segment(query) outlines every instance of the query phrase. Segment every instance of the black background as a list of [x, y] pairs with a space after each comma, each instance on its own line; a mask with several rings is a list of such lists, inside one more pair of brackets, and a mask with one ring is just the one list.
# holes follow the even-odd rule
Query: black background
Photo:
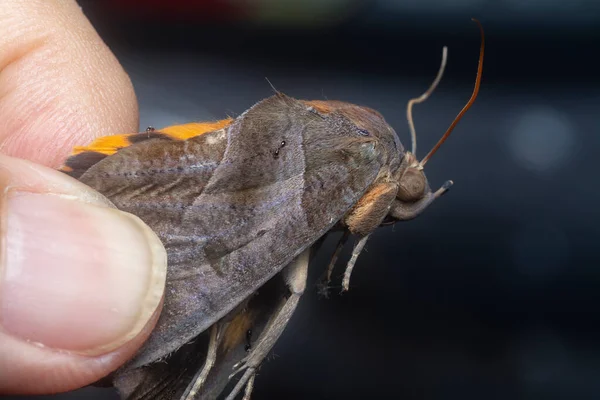
[[[599, 323], [600, 255], [596, 248], [600, 234], [600, 195], [597, 160], [600, 149], [600, 87], [599, 74], [600, 5], [594, 1], [465, 1], [380, 1], [341, 6], [318, 27], [308, 23], [253, 23], [247, 20], [222, 20], [212, 15], [158, 15], [140, 7], [127, 12], [110, 6], [116, 2], [81, 1], [84, 10], [131, 75], [140, 101], [142, 128], [238, 115], [257, 101], [273, 93], [265, 77], [278, 89], [296, 98], [343, 100], [371, 106], [384, 114], [406, 144], [410, 143], [405, 116], [405, 102], [425, 90], [437, 72], [443, 44], [449, 46], [448, 68], [442, 83], [430, 100], [414, 109], [421, 158], [435, 143], [472, 93], [479, 47], [479, 32], [471, 17], [480, 19], [486, 31], [486, 56], [480, 97], [450, 138], [425, 168], [431, 185], [436, 188], [449, 178], [456, 182], [451, 191], [416, 220], [379, 230], [370, 240], [355, 269], [350, 292], [327, 300], [318, 298], [314, 284], [330, 257], [334, 240], [329, 240], [312, 267], [308, 290], [290, 324], [257, 377], [253, 399], [358, 399], [381, 398], [416, 399], [600, 399], [600, 332]], [[90, 388], [50, 399], [116, 399], [112, 390]], [[349, 245], [342, 258], [349, 257]]]

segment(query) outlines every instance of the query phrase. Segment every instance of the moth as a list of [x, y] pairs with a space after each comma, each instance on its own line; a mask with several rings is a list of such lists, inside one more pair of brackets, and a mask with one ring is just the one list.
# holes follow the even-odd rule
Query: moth
[[61, 170], [102, 193], [118, 208], [139, 216], [160, 236], [169, 256], [164, 308], [153, 333], [134, 358], [110, 377], [124, 399], [212, 399], [224, 394], [231, 400], [244, 390], [244, 398], [249, 400], [256, 371], [284, 330], [305, 290], [309, 260], [327, 233], [338, 230], [345, 231], [325, 273], [322, 288], [326, 293], [340, 248], [351, 234], [358, 237], [343, 277], [342, 290], [348, 290], [353, 267], [370, 234], [379, 227], [415, 218], [451, 187], [450, 180], [433, 192], [422, 169], [478, 96], [483, 66], [484, 38], [482, 25], [476, 20], [482, 35], [476, 82], [472, 96], [434, 148], [420, 161], [416, 155], [416, 136], [412, 116], [412, 105], [425, 101], [439, 83], [446, 63], [447, 49], [443, 50], [442, 62], [437, 77], [425, 94], [408, 102], [407, 115], [412, 141], [412, 151], [405, 150], [392, 127], [374, 109], [339, 101], [300, 101], [277, 91], [236, 118], [174, 126], [158, 130], [99, 138], [88, 146], [76, 148]]

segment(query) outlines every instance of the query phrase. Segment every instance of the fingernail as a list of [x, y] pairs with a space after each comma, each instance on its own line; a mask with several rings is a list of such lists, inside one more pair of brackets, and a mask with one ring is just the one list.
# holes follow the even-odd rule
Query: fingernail
[[136, 217], [112, 208], [78, 200], [75, 196], [21, 191], [12, 188], [5, 195], [2, 219], [5, 249], [0, 249], [5, 255], [0, 266], [0, 328], [11, 335], [43, 346], [90, 355], [103, 354], [119, 347], [136, 336], [157, 310], [164, 290], [166, 270], [166, 254], [157, 236]]

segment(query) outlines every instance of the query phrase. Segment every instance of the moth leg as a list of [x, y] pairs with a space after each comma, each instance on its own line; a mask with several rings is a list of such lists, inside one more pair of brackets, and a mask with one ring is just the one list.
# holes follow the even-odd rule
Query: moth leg
[[364, 194], [354, 207], [344, 218], [344, 223], [352, 234], [357, 234], [361, 236], [368, 235], [378, 228], [382, 221], [387, 216], [391, 206], [394, 202], [398, 189], [398, 184], [385, 182], [373, 186], [368, 192]]
[[256, 374], [253, 374], [248, 381], [247, 385], [246, 386], [245, 393], [243, 399], [244, 400], [250, 400], [254, 384]]
[[194, 377], [181, 398], [183, 400], [193, 400], [200, 390], [215, 363], [217, 356], [217, 352], [221, 339], [222, 328], [223, 324], [219, 323], [215, 323], [211, 328], [207, 356], [204, 364], [201, 370]]
[[339, 255], [347, 241], [348, 237], [349, 239], [350, 232], [346, 230], [343, 234], [339, 241], [333, 254], [327, 269], [322, 276], [318, 285], [318, 290], [319, 294], [327, 298], [328, 294], [329, 285], [331, 280], [331, 276], [337, 262]]
[[272, 348], [282, 333], [294, 312], [301, 296], [305, 290], [306, 284], [310, 248], [302, 253], [282, 271], [285, 280], [291, 292], [290, 296], [284, 300], [279, 310], [269, 322], [249, 354], [239, 363], [233, 368], [237, 368], [231, 376], [232, 376], [245, 369], [245, 373], [225, 400], [234, 400], [235, 396], [239, 393], [246, 383], [254, 376], [256, 369], [264, 359]]
[[398, 184], [388, 182], [384, 182], [374, 186], [366, 193], [363, 196], [356, 205], [344, 219], [344, 222], [350, 232], [356, 234], [360, 235], [360, 239], [353, 249], [352, 256], [347, 265], [344, 275], [342, 292], [349, 290], [349, 283], [351, 274], [357, 259], [364, 247], [370, 234], [377, 229], [387, 215], [398, 191]]
[[360, 239], [353, 249], [352, 255], [350, 260], [347, 265], [344, 275], [342, 286], [342, 291], [348, 291], [349, 289], [350, 278], [355, 264], [358, 257], [362, 251], [370, 235], [366, 235]]

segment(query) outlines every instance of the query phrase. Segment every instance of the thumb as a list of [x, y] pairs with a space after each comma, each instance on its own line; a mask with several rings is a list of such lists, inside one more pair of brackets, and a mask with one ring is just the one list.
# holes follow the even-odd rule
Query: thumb
[[0, 372], [0, 393], [51, 393], [70, 390], [92, 383], [116, 369], [134, 354], [148, 336], [158, 317], [164, 289], [166, 272], [166, 253], [157, 236], [137, 217], [114, 208], [109, 201], [88, 187], [61, 173], [23, 160], [0, 155]]

